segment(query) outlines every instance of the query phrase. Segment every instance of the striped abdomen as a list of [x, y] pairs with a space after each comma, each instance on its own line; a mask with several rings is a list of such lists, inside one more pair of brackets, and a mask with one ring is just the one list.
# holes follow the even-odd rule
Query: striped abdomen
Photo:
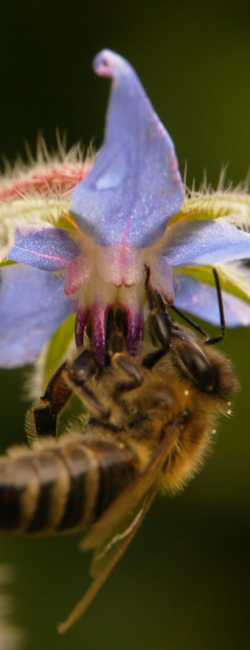
[[55, 439], [38, 442], [32, 451], [28, 447], [9, 450], [7, 456], [0, 458], [0, 529], [30, 534], [45, 532], [61, 532], [87, 525], [98, 519], [105, 510], [124, 488], [133, 481], [137, 473], [137, 458], [133, 451], [122, 443], [91, 434], [84, 436], [67, 434], [56, 443]]

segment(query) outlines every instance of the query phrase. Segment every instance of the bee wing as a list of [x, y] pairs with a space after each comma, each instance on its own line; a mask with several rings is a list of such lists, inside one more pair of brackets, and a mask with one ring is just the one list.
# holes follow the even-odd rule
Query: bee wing
[[102, 571], [99, 566], [98, 574], [92, 582], [82, 598], [76, 605], [70, 613], [66, 620], [58, 625], [58, 632], [62, 634], [68, 630], [85, 612], [103, 585], [113, 569], [122, 556], [137, 530], [149, 507], [154, 497], [156, 489], [152, 489], [145, 502], [143, 507], [139, 511], [124, 533], [121, 535], [118, 541], [118, 535], [114, 544], [110, 544], [106, 554], [103, 550], [102, 557]]
[[131, 522], [140, 509], [147, 494], [154, 485], [157, 484], [159, 473], [163, 466], [173, 442], [173, 437], [177, 434], [179, 421], [177, 419], [172, 425], [152, 458], [145, 469], [135, 481], [132, 485], [125, 489], [111, 505], [97, 522], [93, 524], [85, 536], [80, 545], [81, 550], [95, 549], [95, 553], [91, 567], [91, 575], [96, 575], [97, 569], [98, 558], [104, 554], [104, 549], [109, 547], [111, 542], [123, 529], [127, 527], [127, 520]]
[[74, 608], [67, 619], [58, 625], [58, 632], [63, 633], [82, 616], [94, 598], [125, 551], [136, 532], [151, 504], [157, 490], [159, 473], [166, 459], [173, 441], [173, 437], [177, 434], [179, 421], [177, 419], [173, 424], [153, 457], [146, 468], [131, 487], [126, 489], [107, 510], [98, 522], [93, 525], [81, 544], [81, 549], [96, 549], [91, 565], [91, 575], [95, 577], [83, 597]]

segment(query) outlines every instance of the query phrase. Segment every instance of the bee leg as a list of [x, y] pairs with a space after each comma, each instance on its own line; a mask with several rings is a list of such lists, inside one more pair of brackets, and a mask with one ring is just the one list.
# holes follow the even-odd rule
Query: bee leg
[[149, 280], [150, 276], [150, 271], [149, 267], [146, 267], [146, 273], [145, 288], [148, 300], [150, 311], [148, 320], [151, 337], [154, 345], [161, 345], [164, 350], [167, 351], [169, 347], [170, 339], [172, 332], [175, 327], [171, 318], [167, 312], [166, 307], [163, 300], [158, 292], [154, 290]]
[[[68, 363], [64, 362], [58, 369], [48, 384], [47, 388], [38, 405], [31, 408], [29, 412], [26, 420], [28, 432], [28, 438], [33, 439], [34, 435], [33, 426], [37, 436], [57, 436], [57, 419], [59, 414], [65, 407], [72, 395], [73, 389], [67, 380], [68, 368]], [[81, 381], [86, 381], [98, 371], [98, 367], [93, 355], [88, 349], [79, 354], [73, 362], [72, 367], [76, 375], [81, 377]]]
[[99, 418], [108, 418], [110, 414], [110, 409], [103, 405], [94, 394], [94, 392], [88, 384], [88, 380], [99, 373], [100, 369], [96, 361], [93, 353], [88, 350], [83, 350], [76, 358], [73, 363], [69, 364], [66, 363], [64, 376], [65, 382], [71, 390], [71, 394], [76, 393], [88, 408]]
[[142, 366], [151, 370], [157, 362], [165, 355], [169, 348], [171, 337], [174, 331], [179, 329], [177, 325], [175, 325], [172, 319], [166, 310], [166, 306], [160, 294], [154, 289], [150, 283], [150, 271], [149, 267], [145, 266], [146, 273], [145, 288], [148, 300], [150, 310], [148, 322], [149, 322], [149, 328], [152, 340], [155, 346], [159, 346], [157, 350], [147, 354], [142, 361]]
[[217, 270], [214, 268], [212, 268], [214, 276], [217, 294], [218, 303], [220, 318], [220, 322], [221, 334], [213, 338], [208, 338], [205, 342], [205, 344], [210, 345], [212, 345], [222, 340], [224, 337], [226, 333], [226, 326], [224, 310], [222, 293], [220, 283], [219, 276]]
[[166, 353], [167, 352], [165, 348], [162, 347], [144, 356], [142, 360], [142, 366], [148, 369], [152, 369], [154, 366]]
[[126, 392], [140, 386], [143, 380], [141, 375], [133, 360], [124, 355], [123, 353], [126, 347], [127, 327], [127, 318], [125, 310], [118, 308], [115, 313], [112, 308], [109, 312], [107, 322], [107, 348], [109, 356], [108, 361], [114, 366], [118, 366], [127, 375], [129, 379], [115, 383], [115, 393]]
[[85, 349], [76, 357], [70, 365], [70, 368], [74, 376], [75, 376], [80, 380], [86, 382], [99, 372], [99, 367], [95, 358], [94, 353], [87, 349]]
[[38, 406], [34, 406], [30, 409], [28, 417], [33, 419], [35, 429], [35, 433], [39, 436], [45, 436], [49, 435], [56, 436], [57, 422], [57, 417], [60, 412], [66, 405], [72, 394], [72, 390], [67, 385], [64, 380], [63, 374], [65, 369], [66, 363], [64, 362], [58, 369], [50, 381], [43, 396], [40, 398], [40, 402]]
[[142, 384], [143, 379], [141, 374], [135, 364], [134, 361], [121, 353], [115, 353], [112, 359], [112, 364], [117, 366], [128, 376], [127, 380], [117, 382], [115, 385], [115, 393], [127, 392], [134, 389], [138, 387]]

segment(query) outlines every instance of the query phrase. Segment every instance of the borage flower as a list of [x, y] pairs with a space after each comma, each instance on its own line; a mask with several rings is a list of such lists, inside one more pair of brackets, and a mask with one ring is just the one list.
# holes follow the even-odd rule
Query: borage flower
[[[216, 324], [219, 319], [215, 290], [212, 284], [211, 266], [219, 266], [225, 283], [224, 302], [228, 326], [250, 323], [250, 300], [249, 281], [243, 268], [237, 268], [230, 263], [250, 257], [250, 235], [246, 230], [250, 207], [247, 193], [192, 194], [185, 200], [173, 143], [153, 109], [133, 68], [120, 56], [106, 49], [94, 59], [94, 70], [98, 75], [112, 78], [112, 87], [107, 116], [104, 143], [91, 168], [91, 163], [65, 157], [61, 163], [48, 159], [42, 171], [39, 166], [3, 181], [0, 190], [0, 237], [3, 253], [8, 258], [3, 263], [0, 293], [0, 365], [12, 367], [33, 361], [45, 342], [72, 311], [76, 313], [75, 326], [76, 346], [82, 346], [85, 327], [91, 313], [92, 344], [98, 360], [102, 362], [105, 354], [107, 313], [110, 308], [119, 305], [126, 311], [128, 331], [127, 348], [131, 351], [143, 334], [143, 309], [146, 303], [145, 286], [145, 264], [151, 269], [151, 283], [164, 297], [168, 304], [175, 304]], [[69, 192], [74, 186], [71, 196], [69, 204]]]

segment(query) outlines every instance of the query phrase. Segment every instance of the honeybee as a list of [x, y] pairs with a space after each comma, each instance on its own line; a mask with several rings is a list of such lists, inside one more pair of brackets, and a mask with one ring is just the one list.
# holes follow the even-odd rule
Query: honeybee
[[[59, 632], [64, 632], [83, 614], [128, 546], [146, 513], [157, 491], [172, 493], [184, 485], [198, 470], [211, 443], [218, 416], [229, 412], [231, 396], [238, 387], [230, 361], [210, 345], [215, 339], [204, 340], [188, 327], [179, 325], [170, 317], [160, 296], [150, 286], [147, 273], [147, 290], [150, 310], [149, 321], [152, 343], [143, 343], [134, 358], [125, 351], [126, 320], [121, 310], [111, 311], [108, 320], [108, 347], [106, 363], [102, 368], [97, 363], [91, 350], [83, 350], [73, 360], [64, 362], [51, 380], [39, 404], [34, 406], [29, 415], [29, 433], [33, 426], [37, 438], [30, 449], [27, 445], [7, 450], [6, 455], [0, 458], [0, 529], [27, 534], [52, 533], [64, 532], [88, 527], [80, 548], [95, 551], [91, 566], [92, 584], [64, 623], [59, 624]], [[77, 394], [89, 412], [89, 423], [70, 424], [62, 435], [57, 435], [57, 421], [72, 394]]]

